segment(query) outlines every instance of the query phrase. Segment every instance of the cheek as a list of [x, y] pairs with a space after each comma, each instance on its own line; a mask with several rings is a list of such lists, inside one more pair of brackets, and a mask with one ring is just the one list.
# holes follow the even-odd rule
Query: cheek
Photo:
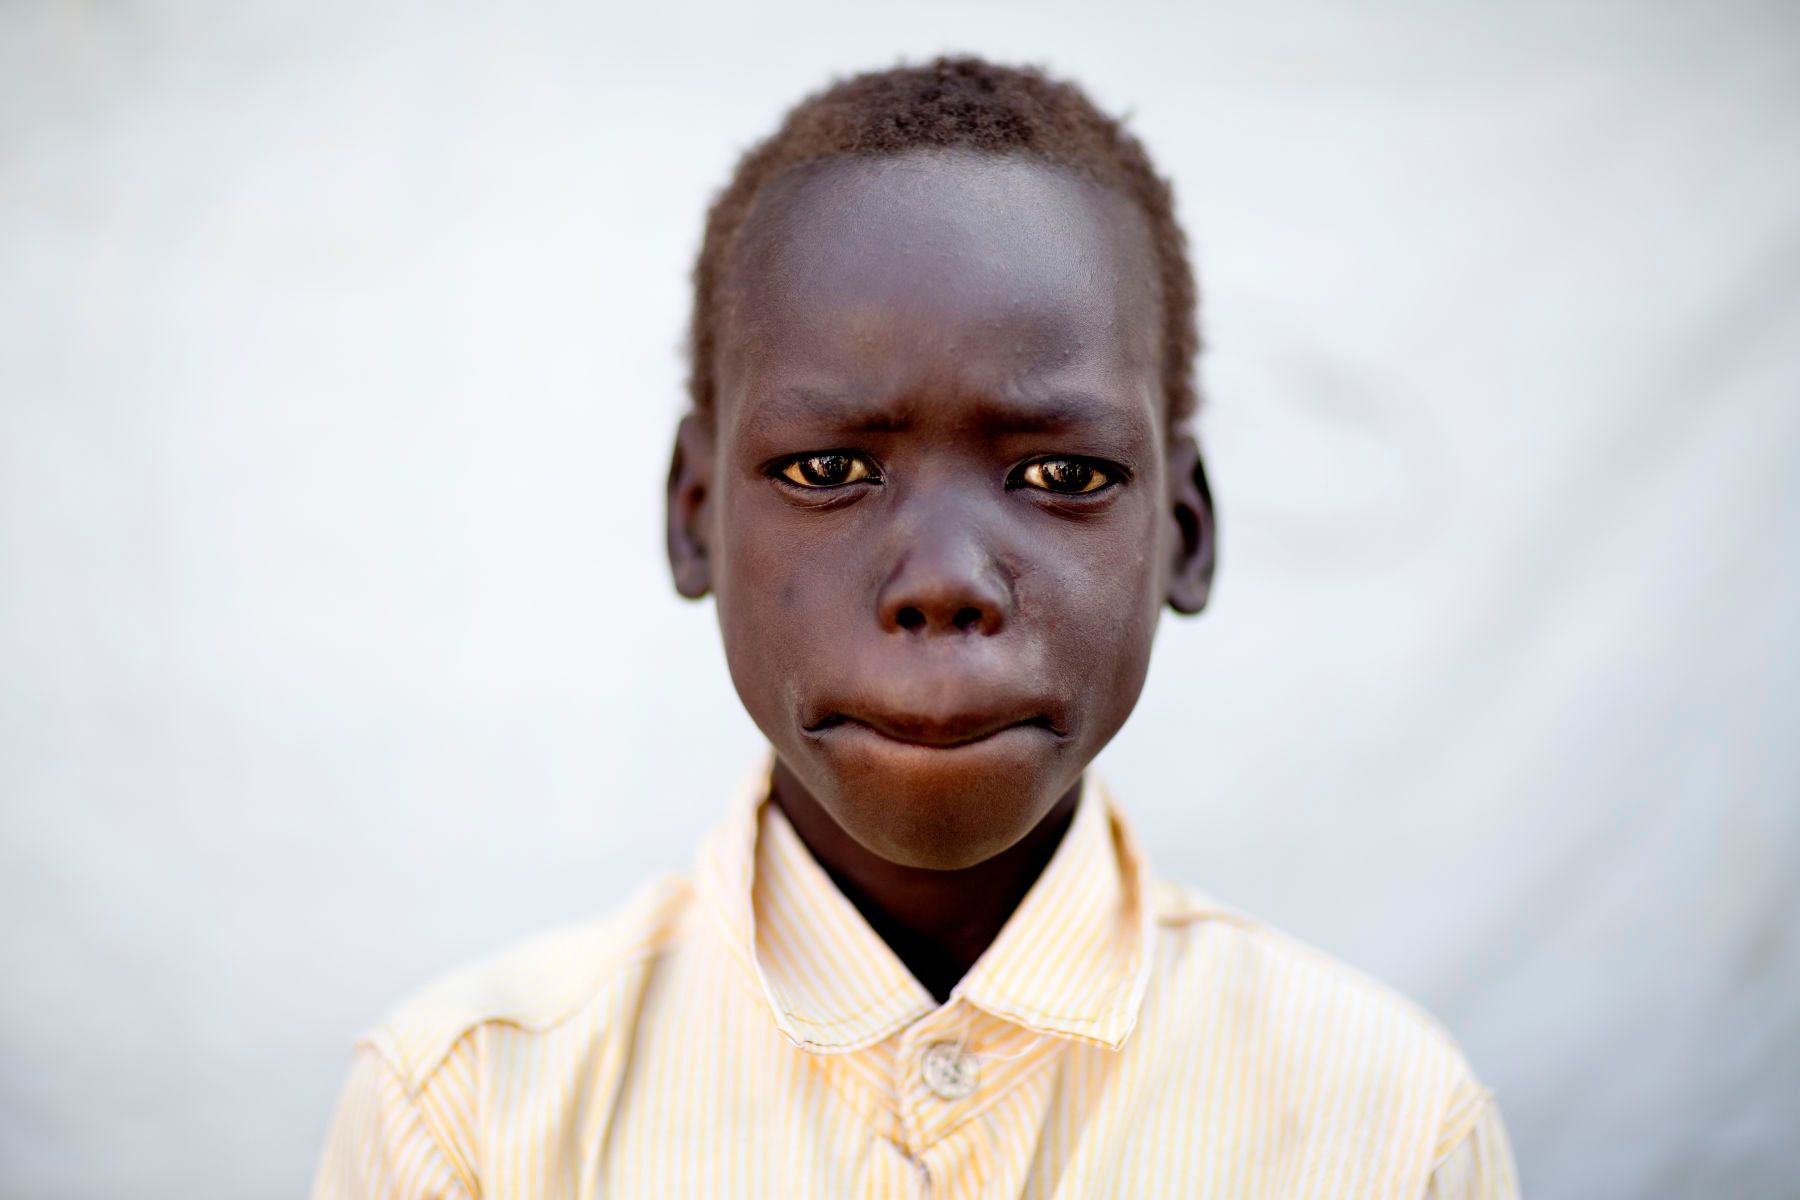
[[1039, 574], [1034, 585], [1040, 612], [1056, 609], [1057, 617], [1045, 623], [1054, 631], [1055, 646], [1052, 654], [1062, 690], [1082, 697], [1092, 719], [1110, 714], [1111, 733], [1135, 704], [1145, 679], [1165, 584], [1159, 566], [1156, 513], [1139, 511], [1129, 520], [1080, 531], [1059, 558], [1059, 568]]
[[781, 511], [768, 512], [768, 498], [742, 487], [722, 490], [719, 545], [727, 553], [714, 555], [714, 590], [721, 635], [733, 680], [753, 718], [772, 717], [791, 707], [798, 680], [842, 622], [842, 612], [856, 586], [850, 565], [829, 548], [802, 544]]

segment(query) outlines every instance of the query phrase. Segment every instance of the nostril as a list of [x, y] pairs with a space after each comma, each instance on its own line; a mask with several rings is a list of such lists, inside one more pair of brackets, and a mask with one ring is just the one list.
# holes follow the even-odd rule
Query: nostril
[[965, 632], [978, 628], [981, 623], [982, 617], [980, 611], [973, 607], [964, 607], [957, 611], [953, 619], [955, 625], [958, 630]]
[[898, 613], [896, 619], [901, 628], [908, 631], [915, 631], [923, 627], [925, 623], [924, 614], [916, 607], [909, 606], [901, 608]]

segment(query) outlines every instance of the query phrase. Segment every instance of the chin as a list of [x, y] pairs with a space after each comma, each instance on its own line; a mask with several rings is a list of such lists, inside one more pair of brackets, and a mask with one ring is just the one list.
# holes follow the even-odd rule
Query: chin
[[1015, 845], [1041, 821], [1079, 776], [1081, 766], [1067, 741], [1041, 728], [1012, 728], [975, 742], [946, 747], [897, 741], [868, 729], [851, 726], [801, 738], [800, 754], [789, 760], [816, 799], [846, 832], [866, 849], [900, 866], [951, 871], [974, 866]]

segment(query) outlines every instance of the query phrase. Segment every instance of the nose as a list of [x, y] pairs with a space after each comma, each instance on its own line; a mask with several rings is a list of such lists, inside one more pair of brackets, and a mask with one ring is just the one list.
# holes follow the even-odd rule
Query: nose
[[893, 568], [878, 593], [878, 619], [884, 630], [918, 636], [949, 634], [993, 635], [1003, 628], [1013, 607], [1011, 580], [968, 523], [945, 513], [920, 521], [902, 542]]

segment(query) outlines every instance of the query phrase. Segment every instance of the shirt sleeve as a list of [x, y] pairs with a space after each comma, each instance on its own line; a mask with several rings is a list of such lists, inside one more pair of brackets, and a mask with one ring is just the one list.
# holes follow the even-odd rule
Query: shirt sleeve
[[1519, 1190], [1510, 1144], [1497, 1106], [1490, 1097], [1483, 1099], [1474, 1117], [1437, 1158], [1425, 1192], [1425, 1200], [1518, 1200]]
[[358, 1048], [334, 1115], [313, 1185], [312, 1200], [471, 1200], [472, 1191], [455, 1168], [404, 1085], [380, 1053], [366, 1045]]

